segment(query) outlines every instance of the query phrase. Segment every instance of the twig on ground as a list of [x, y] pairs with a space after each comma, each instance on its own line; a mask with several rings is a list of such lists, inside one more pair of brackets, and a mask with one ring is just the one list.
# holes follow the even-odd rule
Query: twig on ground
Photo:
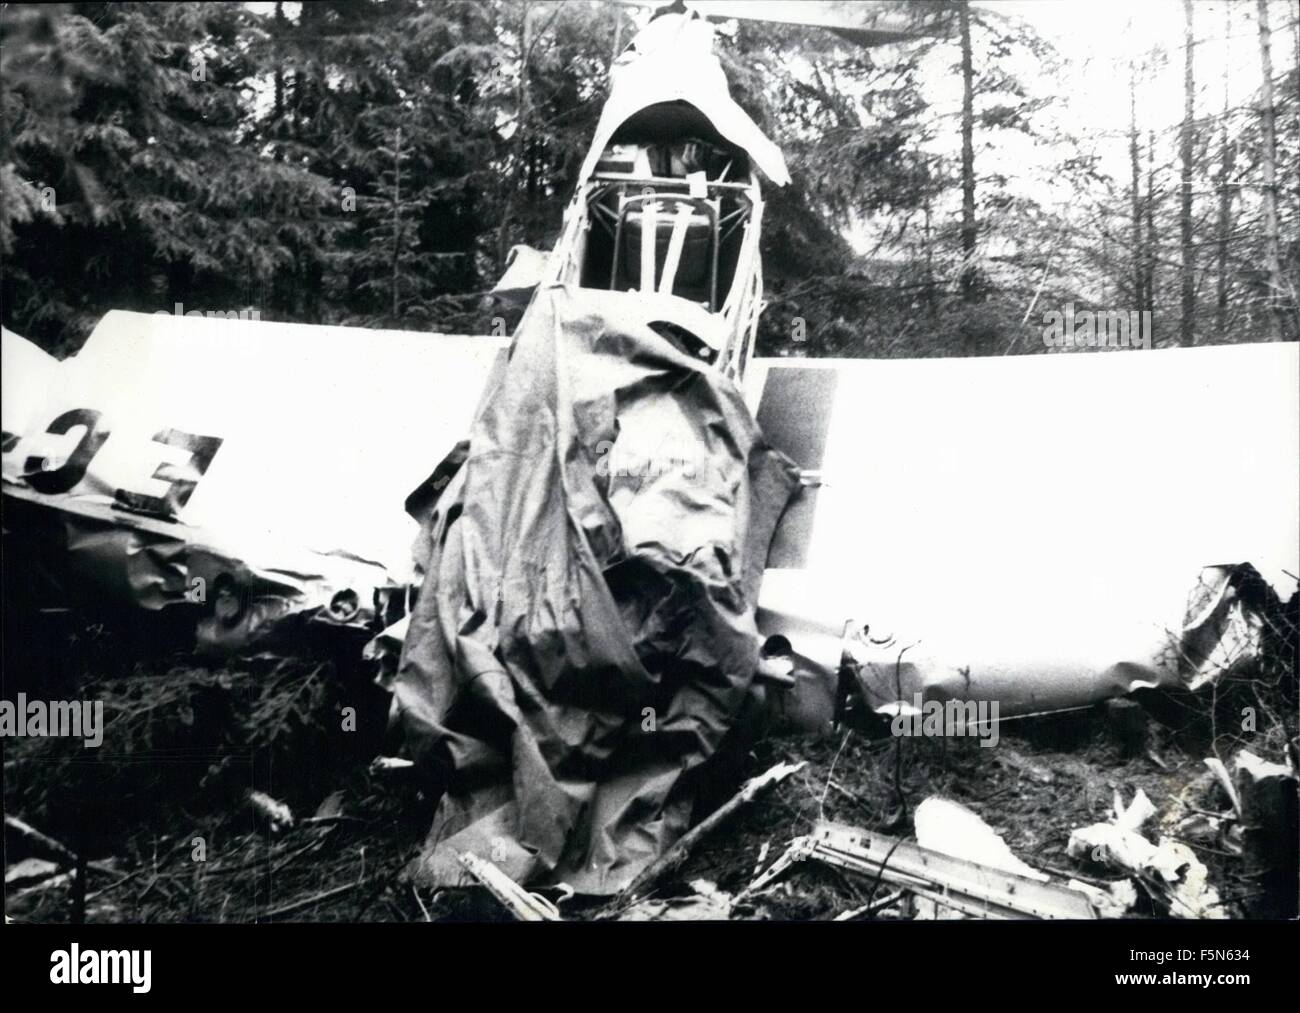
[[361, 885], [361, 881], [356, 881], [314, 895], [271, 910], [262, 914], [257, 920], [269, 920], [287, 915], [337, 899]]
[[33, 827], [17, 817], [5, 813], [4, 820], [5, 827], [15, 832], [31, 845], [32, 849], [65, 866], [76, 866], [77, 856], [71, 849]]
[[656, 861], [642, 871], [620, 895], [622, 901], [631, 901], [645, 895], [664, 877], [680, 868], [691, 855], [695, 847], [739, 809], [805, 766], [805, 762], [793, 763], [781, 762], [761, 775], [746, 782], [732, 798], [686, 834]]
[[412, 892], [422, 912], [426, 922], [431, 922], [432, 920], [428, 909], [420, 896], [418, 889], [414, 886], [412, 886]]
[[867, 916], [889, 907], [893, 905], [903, 898], [905, 891], [900, 890], [881, 899], [844, 912], [835, 917], [833, 921], [848, 921]]

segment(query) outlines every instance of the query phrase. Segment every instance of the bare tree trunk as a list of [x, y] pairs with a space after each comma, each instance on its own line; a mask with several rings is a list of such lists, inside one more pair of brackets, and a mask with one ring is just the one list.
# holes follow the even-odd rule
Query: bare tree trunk
[[[1109, 286], [1111, 260], [1109, 235], [1108, 231], [1103, 231], [1101, 240], [1102, 244], [1101, 255], [1101, 261], [1103, 268], [1100, 272], [1101, 295], [1100, 304], [1105, 307], [1113, 305], [1110, 299]], [[1121, 290], [1121, 286], [1117, 285], [1117, 290]]]
[[[275, 56], [276, 66], [274, 76], [274, 110], [277, 134], [280, 129], [280, 121], [284, 111], [284, 60], [282, 52], [282, 34], [285, 29], [286, 21], [283, 10], [283, 2], [276, 2], [274, 14], [275, 30]], [[282, 160], [282, 152], [277, 148], [277, 160]]]
[[1271, 50], [1271, 34], [1266, 0], [1257, 0], [1260, 54], [1262, 75], [1261, 100], [1261, 151], [1260, 156], [1264, 179], [1263, 198], [1265, 253], [1265, 266], [1268, 276], [1268, 317], [1270, 321], [1270, 337], [1275, 340], [1280, 339], [1282, 330], [1281, 305], [1282, 281], [1279, 250], [1277, 203], [1275, 115]]
[[1181, 268], [1181, 301], [1180, 344], [1186, 346], [1194, 344], [1195, 339], [1194, 324], [1195, 302], [1194, 274], [1195, 268], [1193, 240], [1193, 203], [1192, 184], [1194, 141], [1194, 87], [1193, 64], [1194, 33], [1192, 0], [1184, 0], [1185, 42], [1184, 87], [1184, 118], [1181, 136], [1181, 180], [1180, 231], [1182, 259]]
[[609, 63], [607, 70], [612, 69], [612, 65], [617, 59], [621, 52], [623, 27], [623, 16], [621, 7], [616, 6], [612, 9], [615, 17], [615, 27], [613, 47]]
[[1236, 144], [1229, 131], [1230, 97], [1229, 93], [1230, 43], [1232, 20], [1232, 7], [1227, 3], [1224, 8], [1225, 17], [1223, 91], [1223, 112], [1221, 120], [1218, 228], [1216, 309], [1216, 332], [1221, 340], [1227, 329], [1227, 314], [1229, 285], [1228, 248], [1232, 225], [1231, 207], [1232, 197], [1232, 177], [1235, 166]]
[[1146, 228], [1146, 240], [1145, 249], [1146, 257], [1145, 286], [1148, 296], [1148, 308], [1151, 312], [1152, 330], [1152, 340], [1154, 341], [1156, 316], [1155, 311], [1157, 295], [1156, 284], [1156, 254], [1157, 242], [1154, 222], [1155, 218], [1154, 160], [1155, 140], [1154, 130], [1148, 130], [1147, 162], [1147, 188], [1145, 204]]
[[925, 260], [925, 285], [924, 289], [927, 310], [932, 316], [935, 309], [935, 303], [933, 259], [932, 224], [931, 216], [932, 212], [930, 195], [926, 195], [924, 202], [924, 238]]
[[1140, 196], [1140, 168], [1138, 134], [1136, 114], [1136, 72], [1134, 64], [1130, 61], [1130, 117], [1129, 146], [1131, 177], [1132, 251], [1134, 308], [1141, 310], [1146, 306], [1146, 298], [1144, 280], [1144, 261]]
[[519, 79], [516, 95], [517, 107], [514, 165], [506, 171], [505, 180], [507, 188], [501, 222], [498, 228], [497, 247], [497, 273], [503, 271], [509, 249], [510, 227], [514, 213], [518, 175], [524, 162], [526, 130], [529, 100], [529, 79], [528, 66], [531, 53], [530, 18], [532, 3], [525, 3], [522, 10], [519, 32], [519, 50], [520, 56]]
[[391, 297], [392, 303], [392, 325], [396, 326], [399, 310], [399, 271], [401, 244], [401, 216], [400, 212], [401, 190], [401, 158], [402, 132], [400, 124], [396, 129], [394, 156], [395, 168], [395, 180], [393, 204], [393, 240]]
[[959, 17], [963, 90], [961, 129], [962, 135], [962, 209], [961, 242], [963, 261], [960, 282], [963, 301], [969, 303], [976, 301], [975, 257], [977, 237], [977, 227], [975, 213], [975, 186], [973, 140], [973, 63], [969, 5], [968, 0], [962, 0], [958, 7]]

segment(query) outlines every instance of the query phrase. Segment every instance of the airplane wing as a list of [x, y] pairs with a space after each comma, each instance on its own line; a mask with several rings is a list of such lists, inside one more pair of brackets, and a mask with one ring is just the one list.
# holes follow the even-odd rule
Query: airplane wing
[[998, 700], [1003, 715], [1074, 707], [1152, 685], [1198, 685], [1247, 660], [1260, 628], [1242, 565], [1250, 563], [1285, 600], [1300, 572], [1300, 534], [1296, 463], [1300, 458], [1300, 398], [1294, 380], [1300, 365], [1297, 344], [1256, 344], [1125, 353], [886, 361], [759, 359], [746, 372], [749, 400], [766, 435], [810, 473], [808, 483], [784, 517], [775, 539], [760, 599], [759, 629], [789, 639], [795, 652], [834, 672], [844, 652], [856, 660], [865, 697], [877, 709], [923, 697]]
[[403, 510], [404, 499], [463, 436], [505, 340], [113, 311], [105, 316], [77, 355], [58, 363], [12, 332], [4, 333], [4, 486], [7, 529], [42, 525], [65, 548], [71, 569], [108, 599], [155, 609], [225, 596], [220, 622], [207, 624], [207, 639], [232, 648], [252, 641], [274, 620], [310, 609], [353, 623], [369, 613], [375, 589], [411, 580], [411, 543], [419, 527]]
[[[767, 437], [806, 470], [805, 487], [781, 520], [762, 587], [758, 620], [764, 637], [783, 636], [814, 669], [834, 674], [844, 656], [854, 660], [866, 699], [877, 708], [923, 696], [998, 699], [1005, 715], [1080, 706], [1146, 685], [1201, 685], [1248, 654], [1260, 628], [1241, 565], [1250, 563], [1277, 594], [1288, 597], [1300, 568], [1295, 462], [1300, 459], [1297, 344], [1262, 344], [1128, 353], [908, 361], [755, 359], [746, 376], [747, 399]], [[7, 531], [55, 528], [72, 571], [104, 595], [152, 609], [193, 601], [197, 588], [228, 599], [201, 627], [201, 641], [228, 649], [247, 645], [283, 616], [307, 613], [344, 624], [367, 619], [376, 590], [410, 581], [410, 546], [418, 528], [402, 503], [465, 435], [505, 340], [112, 312], [78, 355], [60, 364], [10, 332], [4, 333], [4, 487]]]

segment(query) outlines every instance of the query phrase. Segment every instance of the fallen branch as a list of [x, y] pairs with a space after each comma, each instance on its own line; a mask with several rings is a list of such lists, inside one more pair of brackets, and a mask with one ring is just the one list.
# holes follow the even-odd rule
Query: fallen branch
[[348, 815], [337, 814], [333, 815], [307, 817], [297, 821], [294, 827], [303, 827], [312, 826], [325, 827], [348, 823], [359, 825], [367, 825], [372, 821]]
[[32, 849], [64, 866], [75, 866], [77, 862], [77, 855], [62, 843], [36, 829], [17, 817], [6, 814], [4, 818], [5, 827], [15, 832], [31, 845]]
[[833, 921], [848, 921], [867, 916], [889, 907], [893, 905], [903, 898], [905, 891], [900, 890], [877, 901], [843, 912], [835, 917]]
[[622, 901], [630, 901], [646, 895], [658, 881], [681, 867], [688, 859], [697, 845], [737, 811], [803, 767], [805, 762], [793, 763], [779, 763], [763, 774], [747, 781], [731, 799], [686, 834], [657, 860], [641, 872], [621, 894]]
[[337, 887], [271, 910], [260, 916], [260, 920], [268, 920], [286, 915], [339, 898], [362, 884], [358, 881]]
[[139, 874], [140, 870], [136, 870], [126, 874], [115, 882], [107, 886], [88, 894], [85, 899], [88, 902], [114, 890], [135, 878]]

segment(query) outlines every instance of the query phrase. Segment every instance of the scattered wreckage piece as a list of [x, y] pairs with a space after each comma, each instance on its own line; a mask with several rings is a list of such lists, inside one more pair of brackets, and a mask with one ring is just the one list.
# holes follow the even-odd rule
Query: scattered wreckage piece
[[1074, 830], [1069, 837], [1067, 852], [1071, 857], [1118, 869], [1132, 876], [1161, 908], [1174, 918], [1223, 919], [1227, 917], [1218, 893], [1208, 882], [1208, 871], [1187, 845], [1164, 836], [1158, 844], [1152, 844], [1139, 830], [1157, 810], [1141, 788], [1126, 807], [1116, 792], [1111, 821]]
[[1038, 918], [1094, 920], [1098, 915], [1088, 897], [1083, 893], [1037, 879], [948, 855], [897, 838], [831, 822], [819, 822], [810, 835], [796, 839], [785, 854], [747, 888], [741, 896], [753, 895], [797, 862], [816, 860], [850, 873], [898, 887], [919, 897], [975, 918], [1000, 919]]
[[[922, 801], [913, 814], [914, 833], [918, 845], [950, 856], [1046, 883], [1051, 881], [1049, 876], [1018, 858], [998, 833], [973, 811], [954, 801], [940, 797], [929, 797]], [[964, 916], [950, 908], [946, 914], [935, 901], [918, 898], [915, 904], [916, 917], [923, 920]]]
[[558, 921], [562, 919], [555, 905], [537, 894], [524, 890], [491, 862], [469, 853], [463, 853], [457, 858], [474, 879], [520, 921]]
[[914, 830], [918, 845], [939, 853], [1042, 882], [1050, 882], [1050, 877], [1026, 864], [1013, 853], [1000, 835], [974, 812], [956, 802], [940, 797], [930, 797], [922, 801], [913, 814]]

